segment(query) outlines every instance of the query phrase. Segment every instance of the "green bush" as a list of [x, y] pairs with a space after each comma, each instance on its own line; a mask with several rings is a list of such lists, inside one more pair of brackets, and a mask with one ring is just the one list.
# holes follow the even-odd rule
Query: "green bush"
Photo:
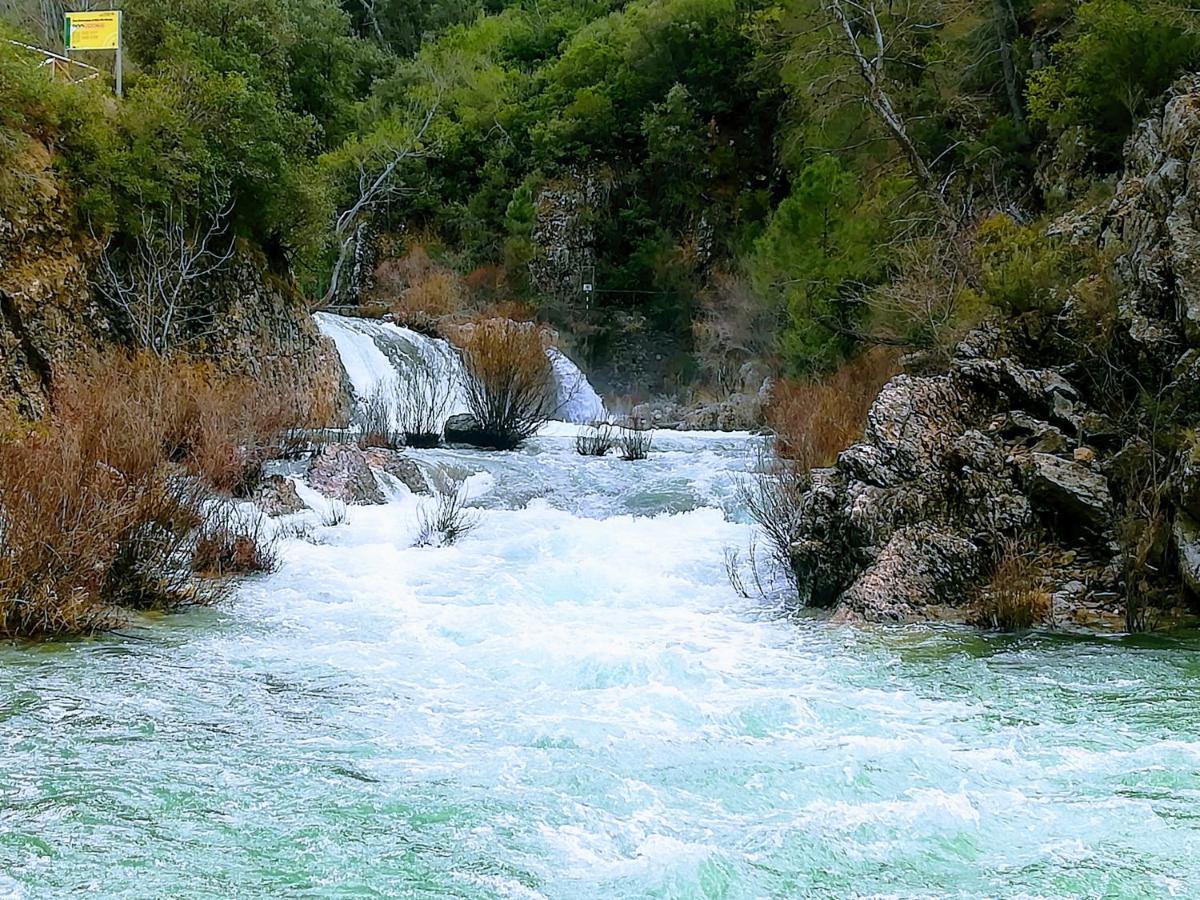
[[1067, 36], [1054, 46], [1055, 64], [1034, 73], [1028, 89], [1031, 119], [1058, 134], [1076, 125], [1084, 128], [1096, 158], [1106, 170], [1118, 166], [1122, 144], [1136, 121], [1179, 75], [1200, 65], [1200, 27], [1192, 4], [1186, 0], [1089, 0], [1078, 7], [1075, 21], [1067, 27]]

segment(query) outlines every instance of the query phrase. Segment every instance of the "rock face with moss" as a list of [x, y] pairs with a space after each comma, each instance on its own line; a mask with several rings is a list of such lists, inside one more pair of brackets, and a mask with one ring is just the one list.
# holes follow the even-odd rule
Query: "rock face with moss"
[[810, 472], [791, 554], [804, 602], [834, 607], [847, 620], [914, 620], [943, 615], [967, 619], [997, 560], [1016, 544], [1041, 560], [1038, 584], [1057, 619], [1086, 619], [1105, 611], [1118, 612], [1129, 597], [1156, 597], [1166, 605], [1200, 589], [1200, 465], [1194, 443], [1200, 396], [1200, 77], [1177, 84], [1160, 115], [1142, 123], [1126, 147], [1127, 170], [1107, 211], [1058, 223], [1063, 240], [1095, 241], [1115, 253], [1112, 322], [1087, 307], [1081, 291], [1067, 299], [1037, 341], [1021, 323], [990, 324], [976, 330], [959, 346], [947, 371], [936, 375], [899, 375], [886, 385], [871, 409], [863, 440], [842, 453], [834, 467]]
[[[0, 211], [0, 401], [15, 401], [25, 415], [39, 415], [54, 377], [70, 371], [90, 353], [126, 344], [121, 314], [99, 299], [90, 282], [100, 248], [74, 221], [70, 202], [54, 172], [50, 153], [36, 142], [22, 164], [31, 188], [21, 206]], [[332, 342], [321, 336], [290, 278], [272, 274], [261, 253], [240, 247], [218, 273], [196, 289], [204, 294], [206, 317], [192, 326], [184, 350], [209, 359], [231, 375], [248, 375], [326, 408], [312, 410], [323, 421], [345, 421], [350, 398]]]

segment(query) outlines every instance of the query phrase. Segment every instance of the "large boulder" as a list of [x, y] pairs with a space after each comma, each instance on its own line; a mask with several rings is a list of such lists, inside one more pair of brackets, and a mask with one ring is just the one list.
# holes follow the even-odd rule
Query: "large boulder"
[[914, 526], [897, 531], [880, 550], [871, 563], [841, 596], [838, 617], [841, 621], [870, 620], [910, 621], [929, 617], [930, 607], [961, 604], [965, 595], [964, 586], [978, 574], [982, 559], [981, 547], [967, 539], [926, 526]]
[[1104, 532], [1112, 525], [1113, 503], [1107, 480], [1103, 474], [1073, 460], [1066, 460], [1044, 453], [1031, 453], [1026, 474], [1028, 494], [1039, 504], [1066, 525], [1097, 533]]
[[483, 429], [480, 421], [470, 414], [459, 414], [450, 417], [444, 428], [445, 441], [449, 444], [461, 444], [480, 447], [492, 447], [492, 440]]
[[350, 505], [366, 505], [383, 504], [385, 500], [362, 450], [353, 444], [341, 443], [331, 443], [323, 446], [310, 462], [306, 477], [309, 484], [323, 495]]

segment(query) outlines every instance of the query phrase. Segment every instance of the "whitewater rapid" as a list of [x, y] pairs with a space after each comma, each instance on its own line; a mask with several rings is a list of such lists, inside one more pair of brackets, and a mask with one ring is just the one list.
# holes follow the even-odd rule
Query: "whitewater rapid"
[[250, 581], [227, 607], [141, 621], [98, 640], [0, 652], [0, 896], [372, 896], [506, 898], [1010, 897], [1191, 896], [1200, 880], [1196, 808], [1200, 800], [1200, 641], [1187, 637], [1156, 640], [993, 636], [949, 628], [848, 629], [733, 591], [725, 577], [723, 551], [752, 537], [733, 487], [754, 458], [756, 439], [746, 435], [659, 434], [650, 459], [633, 463], [576, 456], [570, 426], [553, 425], [520, 452], [410, 451], [426, 470], [465, 480], [479, 527], [451, 548], [412, 548], [421, 498], [392, 483], [388, 505], [351, 508], [340, 526], [323, 525], [318, 511], [296, 516], [276, 574]]

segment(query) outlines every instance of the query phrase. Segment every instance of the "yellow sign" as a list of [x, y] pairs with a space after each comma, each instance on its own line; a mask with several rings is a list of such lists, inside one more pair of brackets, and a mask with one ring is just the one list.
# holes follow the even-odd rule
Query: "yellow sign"
[[65, 45], [68, 50], [117, 50], [120, 45], [121, 12], [116, 10], [87, 12], [69, 12], [65, 14]]

